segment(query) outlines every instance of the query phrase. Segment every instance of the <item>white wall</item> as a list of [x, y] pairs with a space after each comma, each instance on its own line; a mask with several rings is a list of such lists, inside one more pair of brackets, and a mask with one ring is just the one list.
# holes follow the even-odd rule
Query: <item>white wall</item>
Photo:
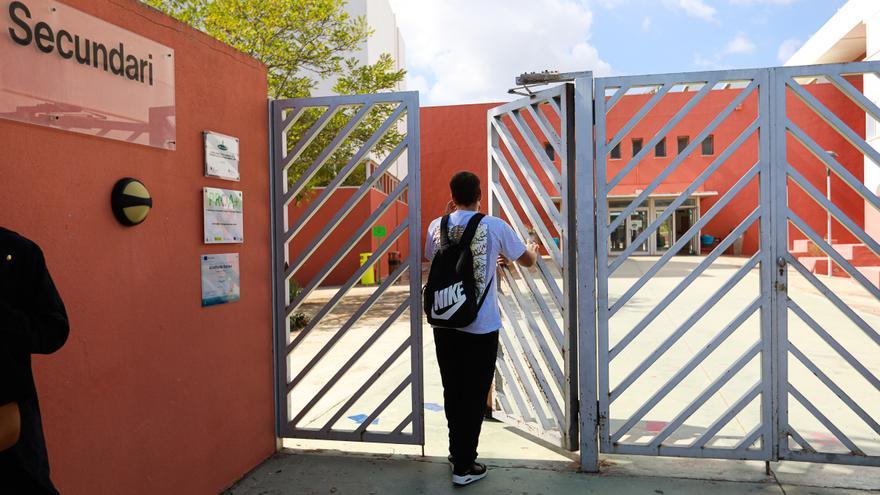
[[[344, 10], [353, 17], [364, 16], [373, 33], [367, 41], [359, 50], [345, 55], [346, 58], [354, 57], [362, 64], [372, 64], [378, 61], [382, 53], [389, 53], [395, 61], [395, 70], [405, 69], [405, 47], [396, 22], [396, 18], [391, 8], [388, 0], [348, 0]], [[318, 80], [318, 84], [311, 94], [314, 96], [328, 96], [336, 94], [332, 90], [337, 78], [330, 78], [325, 80]], [[405, 90], [405, 82], [401, 82], [395, 90]], [[309, 76], [318, 79], [314, 74]]]

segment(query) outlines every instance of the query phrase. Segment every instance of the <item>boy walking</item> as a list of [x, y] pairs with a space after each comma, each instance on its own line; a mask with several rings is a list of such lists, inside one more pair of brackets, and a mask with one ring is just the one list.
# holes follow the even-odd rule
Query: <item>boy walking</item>
[[487, 466], [476, 462], [478, 441], [486, 406], [486, 400], [494, 373], [501, 319], [497, 298], [496, 262], [500, 255], [525, 267], [533, 266], [537, 259], [537, 245], [530, 241], [527, 246], [509, 225], [501, 219], [479, 213], [481, 194], [479, 177], [469, 172], [458, 172], [450, 181], [452, 200], [447, 207], [447, 214], [434, 220], [429, 226], [424, 256], [433, 263], [425, 291], [425, 308], [429, 323], [433, 326], [437, 357], [444, 391], [445, 410], [449, 432], [449, 459], [453, 467], [452, 482], [457, 485], [465, 485], [486, 477]]

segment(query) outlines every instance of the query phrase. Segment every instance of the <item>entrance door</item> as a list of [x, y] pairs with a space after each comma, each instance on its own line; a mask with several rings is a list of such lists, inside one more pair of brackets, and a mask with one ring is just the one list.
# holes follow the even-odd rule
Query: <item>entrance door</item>
[[[534, 268], [527, 269], [514, 264], [500, 270], [496, 277], [503, 320], [494, 389], [494, 416], [507, 423], [572, 451], [578, 449], [578, 424], [575, 280], [574, 189], [574, 86], [563, 84], [490, 110], [487, 115], [490, 136], [489, 157], [489, 212], [508, 221], [524, 240], [533, 235], [541, 245], [542, 255]], [[560, 197], [559, 206], [552, 200]]]
[[676, 215], [667, 216], [663, 216], [664, 210], [656, 210], [654, 216], [654, 222], [663, 217], [660, 221], [660, 224], [655, 234], [655, 240], [654, 244], [655, 254], [662, 254], [669, 250], [675, 240], [674, 234], [675, 232], [675, 223]]
[[[680, 239], [687, 232], [691, 229], [696, 220], [697, 208], [677, 208], [673, 217], [673, 223], [674, 241]], [[697, 253], [699, 237], [695, 236], [691, 241], [684, 245], [678, 253], [680, 255], [692, 255]]]
[[648, 224], [648, 209], [638, 209], [628, 216], [626, 220], [627, 231], [628, 233], [627, 246], [636, 245], [632, 252], [635, 254], [649, 254], [650, 236], [638, 245], [637, 240], [642, 233], [646, 231]]
[[[609, 252], [612, 254], [622, 253], [628, 245], [629, 236], [627, 234], [629, 230], [627, 222], [620, 222], [616, 229], [610, 232], [609, 247]], [[609, 213], [610, 222], [613, 223], [617, 220], [620, 215], [619, 211], [613, 211]]]
[[277, 380], [277, 428], [279, 437], [380, 442], [424, 445], [422, 351], [420, 206], [419, 167], [419, 105], [417, 92], [364, 95], [271, 101], [274, 311]]

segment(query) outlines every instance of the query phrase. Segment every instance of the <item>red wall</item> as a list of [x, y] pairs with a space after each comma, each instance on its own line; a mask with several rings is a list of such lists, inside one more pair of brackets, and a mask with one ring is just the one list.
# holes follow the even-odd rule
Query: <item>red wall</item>
[[[423, 236], [429, 222], [441, 214], [449, 198], [448, 179], [458, 170], [469, 170], [481, 177], [486, 195], [487, 164], [486, 112], [499, 104], [489, 104], [430, 107], [421, 109], [422, 167], [422, 183], [433, 185], [423, 188]], [[634, 195], [644, 188], [678, 156], [676, 145], [676, 136], [690, 136], [692, 141], [739, 93], [738, 89], [712, 91], [667, 134], [667, 158], [656, 158], [652, 150], [612, 191], [612, 195]], [[699, 146], [657, 189], [656, 193], [677, 193], [682, 191], [757, 117], [757, 93], [745, 99], [741, 107], [730, 114], [714, 131], [715, 154], [702, 157]], [[793, 95], [788, 96], [788, 116], [825, 149], [834, 150], [839, 154], [838, 160], [859, 180], [863, 175], [862, 155]], [[634, 128], [621, 142], [622, 160], [609, 160], [606, 180], [610, 181], [632, 156], [631, 138], [640, 137], [647, 143], [697, 92], [667, 94]], [[697, 191], [718, 194], [701, 199], [701, 210], [704, 214], [758, 159], [758, 139], [757, 134], [747, 140]], [[728, 235], [758, 204], [757, 180], [752, 180], [702, 231], [719, 238]], [[864, 137], [864, 112], [828, 83], [806, 87], [857, 132]], [[821, 162], [789, 137], [788, 160], [821, 191], [825, 191], [825, 169]], [[789, 188], [790, 206], [822, 236], [825, 232], [825, 211], [795, 185]], [[653, 95], [627, 95], [619, 101], [607, 118], [607, 135], [609, 140]], [[864, 226], [864, 212], [861, 199], [839, 179], [832, 177], [832, 201], [859, 224]], [[752, 253], [758, 248], [757, 225], [748, 230], [744, 242], [744, 253]], [[850, 233], [835, 221], [832, 227], [833, 238], [841, 242], [855, 242]], [[528, 149], [509, 120], [504, 118], [521, 149]], [[538, 177], [552, 195], [554, 190], [542, 172]], [[530, 152], [524, 151], [533, 168], [538, 166]], [[803, 238], [800, 232], [792, 229], [790, 239]], [[508, 161], [515, 167], [510, 152], [504, 151]], [[852, 83], [861, 88], [860, 79], [852, 79]], [[527, 123], [534, 129], [533, 123], [527, 118]], [[509, 196], [513, 192], [505, 186]]]
[[[34, 363], [54, 481], [65, 494], [126, 493], [215, 493], [234, 482], [275, 450], [274, 426], [267, 151], [266, 70], [261, 64], [133, 0], [67, 0], [69, 5], [175, 49], [177, 146], [176, 152], [7, 121], [0, 121], [0, 223], [40, 243], [70, 316], [71, 332], [66, 346], [52, 356], [35, 356]], [[203, 246], [201, 192], [203, 185], [244, 190], [244, 245]], [[199, 254], [239, 252], [241, 260], [241, 301], [202, 309]], [[202, 132], [206, 128], [241, 138], [241, 183], [203, 178]], [[114, 221], [108, 199], [115, 181], [127, 175], [144, 181], [154, 198], [154, 209], [144, 224], [128, 229]]]
[[[651, 150], [611, 193], [632, 195], [644, 188], [677, 157], [677, 136], [690, 136], [691, 140], [698, 134], [739, 95], [740, 89], [712, 91], [667, 134], [667, 158], [656, 158]], [[662, 193], [677, 193], [683, 190], [745, 130], [758, 114], [757, 90], [751, 95], [714, 130], [715, 154], [702, 157], [699, 145], [676, 171], [669, 175], [655, 192]], [[863, 174], [862, 155], [793, 94], [788, 94], [786, 115], [825, 149], [837, 151], [840, 162], [861, 181]], [[608, 160], [608, 182], [632, 158], [631, 138], [643, 138], [645, 143], [671, 119], [697, 92], [667, 94], [621, 142], [621, 160]], [[706, 213], [758, 159], [758, 138], [756, 133], [743, 144], [697, 191], [718, 192], [717, 196], [704, 197], [701, 201], [701, 212]], [[726, 237], [758, 204], [758, 180], [754, 179], [706, 225], [702, 232], [718, 237]], [[864, 112], [830, 84], [816, 84], [805, 87], [858, 133], [864, 137]], [[787, 150], [789, 162], [821, 191], [825, 191], [825, 169], [822, 163], [789, 136]], [[821, 235], [825, 234], [825, 210], [790, 181], [789, 206]], [[609, 113], [607, 135], [609, 140], [645, 105], [652, 95], [631, 95], [623, 98]], [[832, 177], [832, 200], [858, 224], [865, 225], [861, 198], [838, 178]], [[753, 253], [758, 247], [758, 224], [748, 230], [744, 242], [744, 253]], [[844, 242], [854, 242], [854, 238], [839, 224], [835, 223], [832, 228], [834, 238]], [[798, 230], [791, 228], [790, 239], [804, 238]], [[853, 84], [861, 88], [860, 80], [852, 79]]]
[[[301, 286], [305, 286], [323, 271], [328, 262], [334, 258], [341, 247], [348, 242], [355, 231], [380, 205], [388, 196], [372, 188], [369, 193], [356, 204], [349, 214], [345, 216], [333, 232], [324, 238], [316, 251], [292, 277]], [[295, 262], [306, 248], [310, 246], [330, 221], [351, 197], [357, 192], [357, 187], [346, 187], [335, 190], [290, 243], [289, 262]], [[374, 238], [370, 230], [365, 235], [361, 236], [350, 251], [343, 256], [341, 261], [321, 283], [325, 286], [342, 286], [358, 268], [360, 263], [359, 257], [360, 253], [374, 252], [385, 238]], [[406, 220], [408, 205], [396, 200], [385, 214], [381, 215], [374, 225], [384, 226], [389, 237], [399, 224]], [[400, 252], [403, 260], [408, 254], [408, 234], [405, 230], [389, 250]], [[290, 205], [289, 220], [290, 225], [303, 214], [308, 204], [308, 199], [299, 205]], [[382, 279], [389, 273], [388, 266], [388, 254], [382, 257], [380, 268]], [[315, 189], [314, 194], [320, 194], [324, 189]]]
[[[322, 272], [325, 266], [351, 237], [355, 229], [359, 227], [372, 211], [369, 193], [355, 205], [350, 214], [345, 216], [337, 227], [330, 235], [325, 237], [313, 255], [293, 274], [293, 278], [302, 288]], [[289, 259], [292, 264], [300, 258], [302, 252], [316, 240], [323, 229], [355, 192], [357, 187], [336, 189], [289, 244]], [[359, 253], [370, 251], [369, 239], [364, 235], [355, 245], [323, 282], [323, 285], [342, 285], [359, 266]], [[291, 204], [289, 212], [289, 226], [293, 224], [304, 212], [308, 205], [308, 199], [297, 205]], [[314, 190], [312, 194], [317, 195], [323, 192], [323, 188]]]
[[486, 115], [488, 110], [499, 105], [499, 103], [427, 107], [420, 108], [420, 127], [422, 203], [422, 246], [424, 246], [427, 229], [431, 221], [443, 215], [446, 204], [451, 198], [449, 187], [450, 177], [460, 171], [470, 171], [479, 177], [483, 186], [483, 211], [487, 213], [488, 185]]

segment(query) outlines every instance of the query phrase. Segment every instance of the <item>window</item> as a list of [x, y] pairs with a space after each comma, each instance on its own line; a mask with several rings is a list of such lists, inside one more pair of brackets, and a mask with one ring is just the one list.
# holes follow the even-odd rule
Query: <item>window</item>
[[555, 151], [551, 144], [548, 142], [544, 142], [544, 149], [546, 154], [551, 161], [555, 159]]
[[703, 156], [707, 156], [714, 155], [714, 136], [710, 134], [702, 141], [701, 146], [701, 152]]
[[655, 157], [667, 157], [666, 146], [666, 139], [664, 136], [655, 146]]
[[684, 150], [690, 144], [689, 137], [690, 136], [679, 136], [677, 139], [677, 146], [678, 154], [681, 154]]
[[632, 156], [634, 157], [642, 150], [643, 146], [643, 139], [641, 138], [633, 138], [632, 141]]
[[621, 154], [620, 143], [619, 143], [611, 150], [610, 157], [612, 159], [619, 159], [621, 158]]

